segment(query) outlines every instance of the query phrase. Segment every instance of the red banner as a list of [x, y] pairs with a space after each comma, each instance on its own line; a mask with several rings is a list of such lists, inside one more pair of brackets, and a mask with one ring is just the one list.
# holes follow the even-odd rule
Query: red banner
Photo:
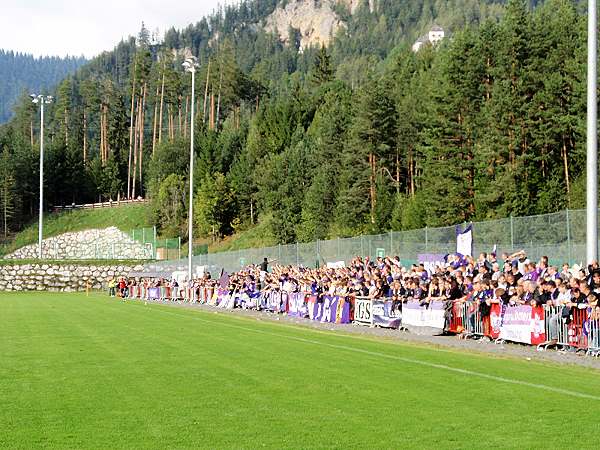
[[500, 304], [496, 303], [492, 303], [490, 311], [490, 320], [489, 337], [496, 340], [499, 336], [502, 323], [502, 313]]
[[545, 312], [543, 306], [531, 307], [531, 324], [532, 328], [531, 337], [531, 345], [537, 345], [546, 342], [545, 327]]

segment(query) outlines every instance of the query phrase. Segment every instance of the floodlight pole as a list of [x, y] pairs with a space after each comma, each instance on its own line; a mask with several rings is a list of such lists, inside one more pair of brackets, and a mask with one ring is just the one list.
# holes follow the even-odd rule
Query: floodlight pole
[[42, 259], [42, 248], [43, 226], [43, 188], [44, 172], [43, 174], [44, 166], [43, 167], [44, 159], [44, 104], [50, 104], [53, 100], [52, 96], [37, 95], [33, 94], [30, 97], [32, 98], [32, 102], [36, 104], [40, 103], [40, 149], [39, 172], [39, 209], [38, 232], [38, 255], [39, 259]]
[[587, 97], [587, 230], [586, 234], [587, 246], [587, 262], [588, 264], [597, 259], [598, 243], [598, 201], [597, 178], [597, 4], [596, 0], [588, 0], [588, 50]]
[[193, 186], [194, 164], [194, 106], [195, 84], [195, 77], [196, 69], [198, 66], [196, 58], [192, 56], [186, 59], [183, 64], [186, 71], [191, 73], [192, 77], [191, 92], [191, 108], [190, 143], [190, 160], [189, 164], [190, 168], [189, 183], [189, 205], [188, 228], [188, 282], [191, 288], [192, 272], [193, 242]]

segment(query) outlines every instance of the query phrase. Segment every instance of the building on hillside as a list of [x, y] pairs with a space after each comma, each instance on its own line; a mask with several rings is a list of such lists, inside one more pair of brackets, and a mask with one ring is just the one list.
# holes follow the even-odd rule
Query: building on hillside
[[428, 33], [418, 38], [415, 42], [412, 47], [413, 52], [418, 52], [423, 45], [429, 44], [434, 45], [444, 39], [445, 33], [444, 29], [439, 26], [434, 25]]

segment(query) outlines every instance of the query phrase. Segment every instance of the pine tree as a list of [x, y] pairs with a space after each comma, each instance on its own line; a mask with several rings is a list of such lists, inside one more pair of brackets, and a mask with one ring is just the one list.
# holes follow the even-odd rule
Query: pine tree
[[16, 182], [14, 174], [14, 169], [11, 161], [12, 159], [7, 148], [5, 148], [0, 156], [0, 212], [2, 219], [2, 225], [3, 235], [6, 240], [9, 232], [9, 227], [11, 220], [14, 216], [15, 210], [15, 205], [17, 198], [15, 190], [16, 188]]
[[315, 60], [314, 67], [313, 80], [315, 84], [320, 85], [329, 82], [333, 80], [333, 71], [331, 63], [331, 58], [327, 51], [326, 47], [322, 45], [317, 55]]

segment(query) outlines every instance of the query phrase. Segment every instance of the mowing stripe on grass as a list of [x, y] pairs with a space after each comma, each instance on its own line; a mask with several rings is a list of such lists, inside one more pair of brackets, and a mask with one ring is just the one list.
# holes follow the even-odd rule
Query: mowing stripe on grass
[[600, 401], [600, 396], [593, 395], [552, 386], [524, 381], [516, 379], [498, 376], [470, 370], [458, 368], [442, 364], [433, 363], [412, 358], [408, 358], [354, 347], [345, 345], [333, 344], [317, 340], [304, 338], [262, 330], [226, 323], [204, 319], [194, 315], [181, 314], [156, 308], [151, 309], [166, 314], [182, 317], [188, 317], [206, 323], [245, 331], [260, 334], [289, 339], [295, 341], [313, 345], [320, 345], [335, 349], [349, 351], [403, 362], [465, 375], [478, 377], [508, 384], [518, 385], [584, 399]]

